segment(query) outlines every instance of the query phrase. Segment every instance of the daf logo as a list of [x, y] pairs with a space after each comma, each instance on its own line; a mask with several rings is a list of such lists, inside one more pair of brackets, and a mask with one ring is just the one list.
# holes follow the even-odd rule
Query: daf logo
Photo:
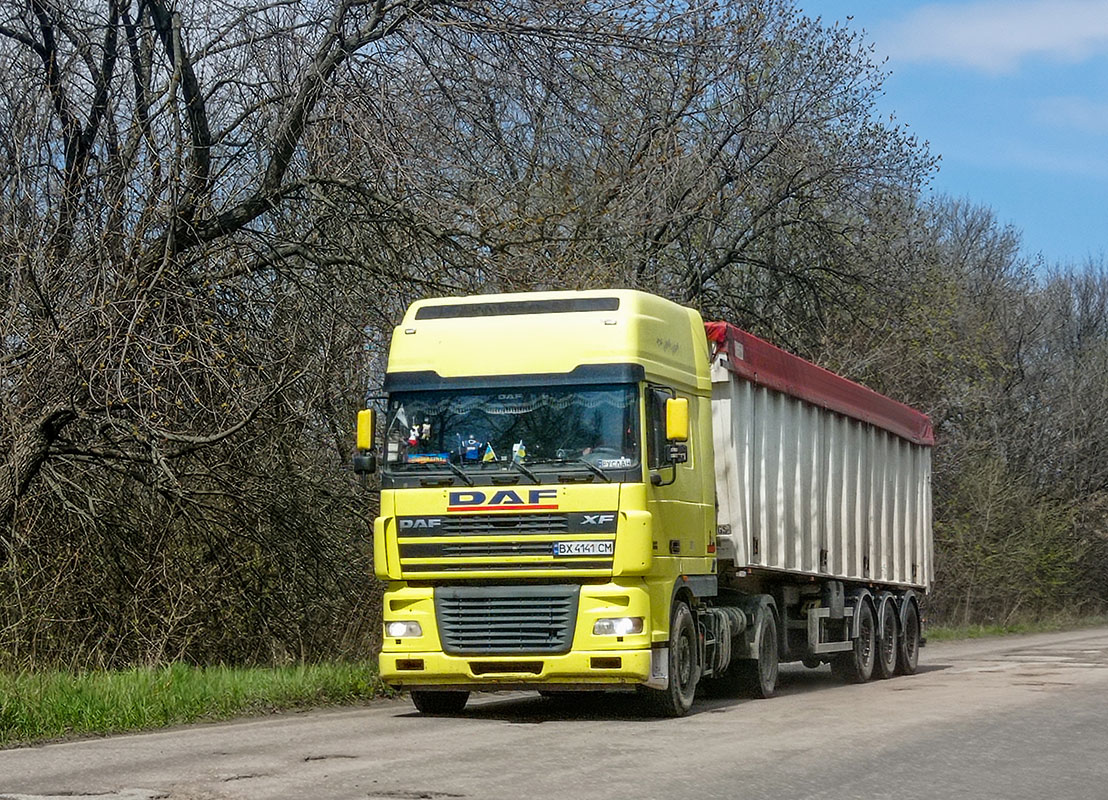
[[449, 492], [448, 511], [471, 510], [488, 510], [505, 509], [528, 510], [557, 509], [557, 489], [533, 489], [526, 492], [511, 490], [500, 490], [488, 493], [480, 490], [454, 491]]
[[442, 521], [440, 518], [401, 518], [399, 521], [400, 530], [421, 529], [431, 529], [440, 528]]
[[585, 514], [583, 517], [583, 525], [607, 525], [614, 521], [615, 517], [613, 514], [594, 514], [596, 515]]

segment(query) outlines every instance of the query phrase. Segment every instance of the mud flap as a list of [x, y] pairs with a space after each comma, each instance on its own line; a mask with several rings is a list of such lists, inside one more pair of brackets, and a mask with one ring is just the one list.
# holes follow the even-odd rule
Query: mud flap
[[667, 689], [669, 686], [669, 647], [660, 647], [651, 650], [651, 662], [650, 679], [646, 681], [645, 686], [655, 689]]

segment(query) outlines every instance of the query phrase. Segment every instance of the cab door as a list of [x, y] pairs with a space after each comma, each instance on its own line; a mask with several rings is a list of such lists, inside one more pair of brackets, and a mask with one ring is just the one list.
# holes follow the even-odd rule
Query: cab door
[[[700, 424], [710, 424], [710, 418], [702, 419], [702, 409], [697, 397], [664, 384], [646, 384], [645, 401], [647, 488], [648, 508], [653, 516], [655, 559], [669, 560], [674, 574], [704, 574], [712, 571], [708, 550], [709, 540], [702, 477], [696, 468], [704, 454], [700, 452]], [[682, 463], [672, 458], [670, 442], [666, 439], [666, 401], [675, 396], [689, 399], [689, 434], [687, 443], [687, 459]]]

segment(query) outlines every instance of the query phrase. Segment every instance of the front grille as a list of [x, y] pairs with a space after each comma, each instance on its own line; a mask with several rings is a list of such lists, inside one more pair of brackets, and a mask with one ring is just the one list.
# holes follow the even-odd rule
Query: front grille
[[417, 558], [504, 556], [530, 555], [535, 556], [552, 556], [552, 544], [547, 541], [530, 541], [528, 542], [485, 542], [463, 543], [400, 543], [400, 555], [402, 559]]
[[441, 535], [473, 535], [511, 533], [517, 534], [534, 533], [560, 533], [569, 530], [569, 520], [566, 514], [481, 514], [462, 516], [447, 516], [443, 518]]
[[571, 649], [578, 604], [579, 586], [542, 585], [536, 586], [488, 587], [439, 587], [434, 592], [437, 622], [444, 652], [453, 655], [539, 653], [565, 653]]
[[615, 510], [558, 514], [485, 514], [418, 516], [400, 516], [396, 518], [401, 569], [404, 574], [496, 572], [518, 571], [611, 572], [614, 557], [597, 553], [573, 555], [556, 553], [556, 545], [568, 535], [575, 540], [582, 534], [591, 535], [590, 541], [611, 541], [616, 533], [618, 514]]
[[402, 537], [441, 536], [486, 536], [536, 534], [588, 533], [614, 533], [616, 529], [617, 512], [612, 511], [574, 512], [563, 514], [485, 514], [418, 516], [401, 516], [397, 518], [398, 535]]

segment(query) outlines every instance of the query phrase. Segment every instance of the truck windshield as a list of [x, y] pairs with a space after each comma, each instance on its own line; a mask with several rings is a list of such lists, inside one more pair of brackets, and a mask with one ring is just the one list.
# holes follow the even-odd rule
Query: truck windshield
[[386, 463], [389, 471], [404, 472], [428, 469], [437, 465], [449, 471], [448, 463], [475, 472], [516, 461], [539, 473], [548, 465], [565, 470], [567, 462], [584, 462], [600, 469], [629, 469], [639, 464], [637, 386], [630, 385], [576, 386], [549, 388], [425, 391], [396, 392], [390, 396], [385, 431]]

